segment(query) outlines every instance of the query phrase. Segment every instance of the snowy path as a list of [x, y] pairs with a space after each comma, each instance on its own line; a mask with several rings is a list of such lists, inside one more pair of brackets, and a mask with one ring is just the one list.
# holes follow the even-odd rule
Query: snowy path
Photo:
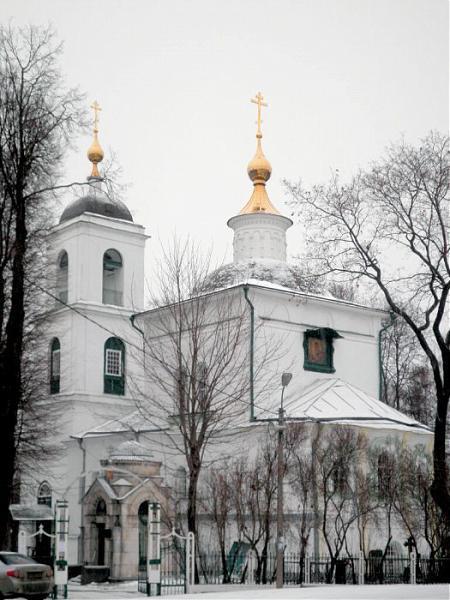
[[[165, 598], [191, 600], [299, 600], [450, 600], [450, 585], [386, 585], [380, 586], [372, 585], [362, 586], [334, 585], [330, 586], [322, 585], [320, 586], [308, 586], [300, 588], [289, 587], [282, 590], [266, 587], [208, 586], [196, 586], [195, 593], [182, 596], [165, 596]], [[147, 597], [136, 591], [136, 582], [113, 585], [96, 585], [82, 586], [73, 584], [69, 586], [69, 600], [125, 600], [139, 598], [143, 600]]]

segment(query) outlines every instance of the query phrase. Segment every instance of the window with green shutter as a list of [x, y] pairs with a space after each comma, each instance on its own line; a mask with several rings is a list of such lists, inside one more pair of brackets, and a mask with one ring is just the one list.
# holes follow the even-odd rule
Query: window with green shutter
[[125, 347], [123, 342], [118, 338], [111, 337], [105, 342], [104, 351], [104, 393], [120, 395], [124, 395], [125, 391]]

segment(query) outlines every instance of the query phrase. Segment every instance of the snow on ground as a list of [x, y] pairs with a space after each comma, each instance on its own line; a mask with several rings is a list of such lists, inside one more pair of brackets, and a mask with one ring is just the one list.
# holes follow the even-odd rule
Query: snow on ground
[[[186, 595], [176, 595], [164, 596], [168, 599], [204, 600], [321, 600], [450, 600], [450, 585], [370, 585], [362, 586], [340, 585], [323, 585], [317, 586], [289, 587], [279, 590], [269, 586], [249, 586], [223, 585], [221, 586], [194, 586], [194, 593]], [[70, 583], [69, 588], [69, 600], [126, 600], [139, 598], [143, 600], [146, 596], [137, 592], [137, 581], [118, 584], [92, 584], [85, 586]]]

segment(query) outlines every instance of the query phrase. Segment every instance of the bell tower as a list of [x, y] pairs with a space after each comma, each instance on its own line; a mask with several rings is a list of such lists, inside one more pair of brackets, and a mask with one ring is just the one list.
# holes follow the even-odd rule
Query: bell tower
[[49, 394], [66, 406], [64, 434], [70, 435], [135, 409], [135, 397], [140, 387], [142, 365], [137, 353], [140, 343], [139, 335], [130, 322], [130, 316], [144, 307], [144, 250], [147, 237], [143, 226], [134, 223], [131, 213], [124, 203], [111, 197], [108, 193], [98, 167], [104, 155], [98, 139], [98, 115], [100, 108], [96, 101], [92, 106], [94, 113], [93, 141], [87, 153], [92, 166], [86, 185], [86, 193], [69, 204], [62, 213], [59, 223], [49, 234], [50, 258], [50, 285], [53, 289], [54, 302], [49, 318], [48, 336], [49, 352]]

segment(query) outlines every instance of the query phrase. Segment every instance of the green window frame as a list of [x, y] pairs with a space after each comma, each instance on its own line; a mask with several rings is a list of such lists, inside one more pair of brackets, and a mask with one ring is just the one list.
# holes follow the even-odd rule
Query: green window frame
[[125, 346], [122, 340], [113, 337], [106, 340], [104, 347], [104, 393], [119, 395], [125, 395]]
[[56, 394], [60, 392], [60, 364], [61, 350], [60, 343], [58, 338], [53, 338], [50, 348], [50, 394]]
[[320, 328], [316, 329], [311, 329], [304, 332], [303, 346], [304, 350], [304, 369], [311, 371], [325, 373], [334, 373], [335, 370], [333, 362], [334, 348], [333, 340], [342, 337], [338, 332], [330, 328]]

